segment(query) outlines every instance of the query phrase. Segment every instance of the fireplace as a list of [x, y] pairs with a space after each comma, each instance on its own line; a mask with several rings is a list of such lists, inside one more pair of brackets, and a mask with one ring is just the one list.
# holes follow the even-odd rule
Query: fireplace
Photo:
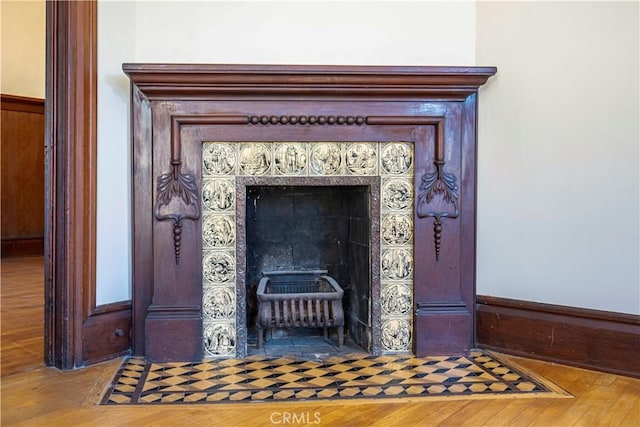
[[[361, 348], [371, 350], [371, 320], [371, 251], [370, 186], [324, 186], [248, 187], [247, 192], [247, 212], [246, 216], [247, 240], [245, 257], [247, 266], [246, 284], [247, 314], [247, 328], [259, 324], [258, 302], [256, 297], [258, 284], [265, 277], [269, 278], [281, 271], [286, 271], [308, 276], [308, 272], [321, 271], [336, 282], [340, 293], [338, 318], [344, 319], [348, 335]], [[333, 306], [326, 300], [314, 299], [311, 294], [306, 302], [316, 303], [320, 316], [311, 316], [333, 322], [328, 310]], [[290, 331], [266, 329], [267, 335], [288, 336]], [[291, 334], [293, 339], [304, 335], [294, 329]], [[311, 291], [307, 289], [296, 290], [297, 286], [291, 285], [293, 293]], [[325, 298], [335, 297], [335, 291], [331, 291]], [[340, 323], [340, 334], [344, 334], [345, 327]], [[306, 283], [319, 283], [316, 278]], [[326, 307], [327, 315], [323, 315]]]
[[152, 360], [186, 361], [247, 356], [248, 331], [256, 325], [256, 289], [263, 271], [325, 270], [344, 287], [345, 334], [371, 354], [398, 353], [439, 355], [467, 353], [474, 343], [475, 285], [475, 130], [477, 89], [495, 72], [494, 68], [241, 66], [125, 64], [123, 68], [132, 80], [133, 129], [133, 352]]

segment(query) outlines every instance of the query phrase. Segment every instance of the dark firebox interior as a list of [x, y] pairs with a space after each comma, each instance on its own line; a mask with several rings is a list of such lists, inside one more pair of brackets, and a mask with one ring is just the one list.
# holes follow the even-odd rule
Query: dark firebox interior
[[[371, 276], [370, 256], [371, 248], [370, 188], [365, 186], [255, 186], [247, 188], [246, 221], [246, 272], [247, 324], [249, 328], [255, 327], [257, 312], [256, 290], [263, 271], [302, 269], [325, 269], [344, 290], [345, 335], [354, 343], [366, 350], [371, 346], [370, 282]], [[270, 338], [286, 337], [294, 339], [311, 335], [322, 335], [322, 330], [273, 330], [267, 337], [267, 344]]]

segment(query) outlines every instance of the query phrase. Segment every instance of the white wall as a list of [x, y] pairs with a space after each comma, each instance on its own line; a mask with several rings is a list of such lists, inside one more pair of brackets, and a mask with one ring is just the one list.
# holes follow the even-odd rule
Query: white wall
[[392, 64], [399, 65], [450, 64], [473, 65], [475, 58], [475, 4], [471, 2], [362, 2], [328, 1], [248, 2], [233, 1], [225, 2], [138, 2], [136, 59], [141, 62], [189, 62], [283, 64]]
[[[478, 245], [478, 294], [497, 296], [623, 312], [638, 312], [638, 4], [587, 3], [437, 2], [254, 2], [139, 2], [128, 5], [126, 17], [114, 13], [110, 18], [121, 33], [115, 42], [126, 55], [102, 58], [115, 64], [109, 78], [114, 78], [134, 45], [134, 62], [175, 62], [409, 65], [498, 65], [499, 72], [480, 94]], [[101, 244], [107, 231], [98, 236], [98, 292], [106, 303], [127, 296], [131, 268], [124, 259], [126, 229], [118, 227], [119, 243], [111, 247]], [[102, 182], [99, 176], [99, 193], [126, 216], [129, 208], [129, 182]], [[124, 128], [113, 125], [106, 144], [99, 138], [100, 147], [120, 146], [129, 139]], [[128, 155], [113, 153], [110, 162], [120, 172], [128, 167]], [[124, 88], [118, 86], [117, 102], [110, 107], [122, 111], [126, 106]], [[104, 30], [113, 36], [109, 21], [102, 20], [105, 2], [98, 8]], [[133, 34], [120, 27], [122, 19], [135, 21]], [[108, 278], [106, 268], [119, 270], [118, 277]], [[99, 207], [99, 230], [111, 229], [100, 224], [103, 207]]]
[[481, 2], [477, 6], [477, 62], [498, 66], [498, 73], [480, 93], [479, 122], [478, 247], [477, 289], [479, 294], [631, 313], [640, 313], [639, 285], [639, 126], [638, 3]]
[[46, 13], [44, 0], [32, 1], [13, 1], [1, 0], [0, 5], [1, 71], [0, 93], [38, 98], [44, 98], [45, 94], [45, 21]]
[[136, 14], [136, 2], [99, 2], [98, 12], [98, 86], [97, 203], [96, 234], [96, 301], [97, 305], [131, 299], [131, 161], [129, 136], [130, 116], [130, 88], [129, 81], [122, 71], [122, 62], [135, 62]]

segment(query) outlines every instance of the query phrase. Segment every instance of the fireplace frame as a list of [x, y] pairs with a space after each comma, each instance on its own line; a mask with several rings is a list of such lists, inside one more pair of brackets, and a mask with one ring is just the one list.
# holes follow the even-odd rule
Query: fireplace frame
[[418, 356], [464, 354], [474, 346], [475, 290], [476, 153], [477, 90], [497, 71], [492, 67], [399, 67], [159, 64], [123, 64], [123, 69], [132, 82], [133, 264], [133, 315], [132, 338], [133, 353], [156, 361], [196, 361], [202, 358], [201, 278], [200, 167], [197, 142], [212, 141], [380, 141], [412, 141], [415, 148], [413, 352]]

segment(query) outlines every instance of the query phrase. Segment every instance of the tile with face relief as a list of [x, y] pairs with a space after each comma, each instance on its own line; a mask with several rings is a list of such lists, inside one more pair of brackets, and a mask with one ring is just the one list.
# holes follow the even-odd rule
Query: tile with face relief
[[203, 163], [202, 171], [204, 176], [213, 175], [235, 175], [237, 159], [237, 155], [235, 146], [230, 144], [225, 143], [205, 142], [203, 145], [202, 157]]
[[411, 244], [413, 236], [413, 220], [409, 215], [396, 213], [382, 215], [381, 226], [381, 232], [382, 244], [387, 245], [398, 246]]
[[383, 179], [382, 186], [382, 193], [381, 197], [382, 201], [382, 207], [391, 210], [410, 210], [413, 203], [413, 189], [412, 180], [407, 178], [393, 178], [391, 179]]
[[325, 176], [335, 176], [344, 174], [343, 152], [341, 144], [328, 142], [321, 143], [314, 143], [310, 144], [309, 164], [310, 168], [310, 175]]
[[307, 174], [307, 157], [308, 159], [307, 148], [308, 144], [296, 143], [274, 143], [274, 169], [276, 174], [281, 175], [286, 175], [303, 176]]
[[412, 334], [411, 324], [409, 320], [402, 318], [383, 318], [381, 325], [381, 341], [384, 352], [408, 352], [411, 346]]
[[383, 279], [396, 280], [406, 280], [412, 278], [413, 266], [413, 259], [411, 251], [409, 248], [394, 248], [390, 249], [383, 249], [381, 255], [381, 271]]
[[242, 175], [259, 176], [268, 175], [271, 173], [272, 161], [272, 143], [241, 143], [239, 150], [239, 174]]
[[381, 143], [380, 154], [381, 175], [400, 175], [411, 174], [413, 171], [413, 144], [404, 142]]
[[236, 262], [235, 259], [235, 251], [230, 251], [215, 250], [211, 251], [203, 251], [202, 276], [208, 282], [214, 284], [229, 284], [234, 283], [235, 279]]
[[356, 143], [348, 143], [345, 152], [345, 163], [348, 174], [353, 175], [360, 175], [373, 176], [378, 174], [378, 143], [362, 142]]
[[219, 212], [232, 211], [235, 207], [235, 179], [208, 179], [203, 181], [202, 198], [203, 206], [209, 210]]
[[205, 357], [227, 357], [235, 355], [236, 347], [236, 327], [235, 322], [205, 322], [203, 325], [203, 345], [205, 352]]
[[236, 296], [235, 287], [229, 286], [205, 286], [203, 292], [203, 303], [202, 307], [203, 313], [203, 321], [209, 321], [227, 319], [231, 320], [234, 318], [236, 309]]
[[411, 314], [412, 304], [412, 291], [411, 286], [407, 283], [382, 283], [380, 298], [383, 317], [385, 315], [402, 316]]
[[235, 248], [236, 238], [236, 231], [235, 216], [231, 215], [210, 215], [203, 215], [202, 234], [202, 238], [203, 248]]

